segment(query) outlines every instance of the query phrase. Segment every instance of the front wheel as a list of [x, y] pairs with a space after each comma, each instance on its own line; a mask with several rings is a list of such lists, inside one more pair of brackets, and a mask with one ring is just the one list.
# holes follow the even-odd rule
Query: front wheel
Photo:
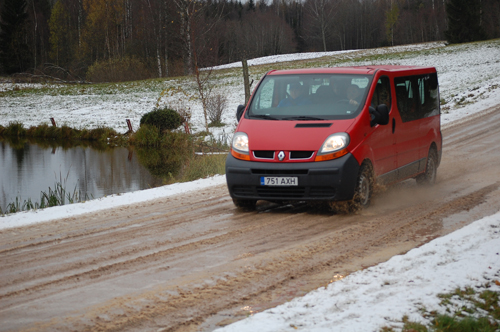
[[353, 199], [349, 201], [333, 202], [329, 202], [330, 209], [336, 213], [351, 213], [359, 211], [365, 208], [369, 207], [373, 191], [374, 183], [374, 176], [373, 169], [370, 163], [363, 163], [359, 170], [354, 193]]
[[436, 182], [437, 172], [437, 153], [435, 149], [431, 149], [428, 156], [427, 160], [426, 169], [424, 173], [417, 176], [416, 179], [417, 184], [422, 185], [432, 185]]
[[367, 208], [370, 204], [372, 194], [373, 190], [373, 174], [371, 166], [368, 164], [364, 163], [361, 167], [359, 172], [354, 196], [353, 201], [355, 209], [360, 209]]

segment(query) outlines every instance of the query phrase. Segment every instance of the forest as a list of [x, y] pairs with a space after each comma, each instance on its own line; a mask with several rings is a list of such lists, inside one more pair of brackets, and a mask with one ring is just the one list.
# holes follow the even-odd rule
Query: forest
[[500, 37], [500, 0], [220, 0], [0, 0], [0, 75], [15, 75], [22, 73], [75, 81], [118, 81], [187, 75], [200, 68], [270, 55], [292, 53], [360, 49], [443, 40], [455, 43]]

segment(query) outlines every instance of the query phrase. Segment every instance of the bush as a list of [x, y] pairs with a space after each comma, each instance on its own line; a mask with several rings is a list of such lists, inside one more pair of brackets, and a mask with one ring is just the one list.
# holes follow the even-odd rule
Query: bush
[[152, 76], [146, 65], [139, 60], [133, 57], [125, 57], [118, 59], [111, 59], [95, 63], [87, 69], [86, 77], [88, 81], [97, 82], [118, 82], [149, 79]]
[[158, 129], [154, 126], [147, 124], [141, 124], [141, 126], [136, 132], [133, 136], [133, 142], [140, 146], [156, 146], [160, 144], [161, 140], [160, 141], [161, 136]]
[[[172, 182], [182, 172], [183, 166], [192, 156], [193, 147], [192, 146], [192, 141], [189, 135], [181, 132], [170, 132], [168, 135], [160, 136], [154, 144], [141, 144], [149, 146], [136, 148], [138, 158], [141, 164], [147, 168], [151, 174], [161, 178], [168, 183]], [[137, 145], [141, 145], [140, 142], [144, 142], [145, 138], [140, 136], [152, 135], [150, 138], [154, 143], [153, 133], [158, 134], [158, 129], [152, 126], [144, 125], [135, 133]]]
[[143, 115], [140, 122], [141, 127], [146, 124], [152, 126], [156, 127], [162, 133], [166, 130], [173, 130], [178, 128], [185, 120], [174, 110], [166, 108], [156, 109]]
[[207, 99], [207, 111], [210, 122], [211, 120], [210, 126], [223, 126], [222, 120], [222, 116], [227, 104], [227, 99], [224, 95], [218, 94]]

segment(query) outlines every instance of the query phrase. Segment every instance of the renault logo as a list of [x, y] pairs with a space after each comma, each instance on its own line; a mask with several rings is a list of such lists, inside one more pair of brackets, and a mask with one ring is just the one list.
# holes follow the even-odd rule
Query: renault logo
[[283, 161], [285, 157], [285, 155], [284, 151], [280, 151], [278, 154], [278, 157], [279, 161]]

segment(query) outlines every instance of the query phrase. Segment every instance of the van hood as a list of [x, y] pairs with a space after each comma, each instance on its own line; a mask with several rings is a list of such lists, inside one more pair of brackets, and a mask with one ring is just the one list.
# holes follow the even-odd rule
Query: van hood
[[279, 150], [294, 151], [318, 151], [328, 136], [334, 133], [341, 132], [346, 132], [353, 122], [353, 119], [342, 120], [308, 121], [264, 120], [244, 119], [239, 125], [237, 131], [247, 133], [249, 140], [249, 148], [251, 151], [260, 150], [275, 151]]

